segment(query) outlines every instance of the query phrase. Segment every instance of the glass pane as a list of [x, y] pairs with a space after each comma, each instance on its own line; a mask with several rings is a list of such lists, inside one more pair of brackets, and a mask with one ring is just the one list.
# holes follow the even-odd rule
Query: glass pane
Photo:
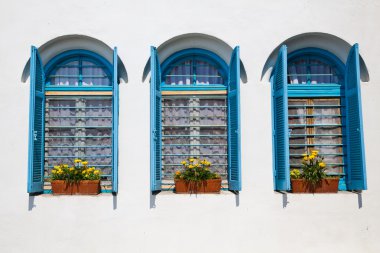
[[303, 57], [293, 60], [288, 63], [288, 84], [330, 84], [332, 83], [337, 84], [342, 84], [342, 76], [339, 72], [335, 65], [331, 64], [326, 60], [319, 59], [314, 57], [305, 55]]
[[173, 64], [171, 69], [167, 75], [163, 78], [166, 84], [175, 85], [201, 85], [220, 84], [224, 84], [223, 78], [219, 72], [218, 68], [208, 62], [199, 60], [188, 60]]
[[[45, 177], [49, 178], [53, 166], [63, 163], [73, 165], [73, 159], [80, 158], [89, 162], [89, 166], [94, 166], [98, 169], [101, 169], [103, 175], [110, 175], [112, 171], [112, 101], [111, 97], [70, 97], [48, 96], [46, 99], [46, 111], [45, 116], [46, 120], [45, 129]], [[101, 184], [104, 189], [112, 185], [110, 177], [103, 176]], [[47, 180], [46, 185], [50, 186]]]
[[164, 125], [163, 130], [163, 145], [162, 149], [163, 161], [163, 171], [164, 183], [169, 184], [173, 184], [174, 171], [182, 168], [181, 161], [190, 157], [199, 157], [203, 159], [207, 159], [214, 165], [210, 168], [216, 172], [220, 173], [223, 179], [226, 180], [227, 162], [227, 128], [223, 125], [227, 125], [227, 115], [226, 100], [225, 96], [216, 97], [188, 96], [173, 97], [167, 96], [163, 98], [162, 120]]

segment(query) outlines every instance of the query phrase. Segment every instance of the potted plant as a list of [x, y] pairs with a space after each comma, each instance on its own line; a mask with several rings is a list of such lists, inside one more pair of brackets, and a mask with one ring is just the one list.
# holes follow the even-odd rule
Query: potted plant
[[55, 166], [53, 170], [51, 171], [52, 173], [51, 185], [53, 194], [62, 195], [73, 195], [77, 194], [84, 195], [94, 195], [99, 194], [100, 190], [100, 171], [95, 169], [94, 167], [88, 168], [88, 161], [83, 161], [79, 159], [74, 159], [74, 165], [70, 167], [68, 164], [62, 164]]
[[311, 154], [303, 154], [303, 158], [301, 170], [295, 169], [291, 170], [290, 174], [292, 190], [293, 193], [336, 193], [338, 190], [339, 181], [339, 177], [334, 177], [326, 175], [326, 165], [323, 161], [324, 157], [321, 156], [317, 150], [313, 150]]
[[220, 193], [221, 183], [221, 178], [219, 174], [210, 171], [211, 162], [207, 161], [206, 159], [202, 160], [197, 158], [189, 158], [181, 162], [183, 166], [183, 170], [176, 171], [174, 180], [175, 182], [175, 193]]

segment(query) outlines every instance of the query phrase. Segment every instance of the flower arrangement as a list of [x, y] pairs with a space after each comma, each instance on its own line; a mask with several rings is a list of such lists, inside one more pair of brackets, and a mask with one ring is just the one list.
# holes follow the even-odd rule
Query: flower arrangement
[[182, 164], [184, 169], [176, 171], [174, 179], [181, 179], [186, 181], [199, 182], [211, 179], [220, 179], [220, 175], [216, 173], [210, 171], [211, 162], [207, 161], [206, 159], [202, 160], [198, 158], [194, 157], [192, 157], [185, 160], [180, 163]]
[[314, 150], [310, 153], [312, 154], [307, 153], [303, 154], [302, 165], [301, 170], [302, 168], [302, 173], [301, 171], [297, 169], [293, 169], [290, 171], [290, 175], [291, 179], [305, 179], [310, 185], [315, 186], [321, 182], [321, 180], [327, 177], [326, 172], [325, 174], [326, 169], [326, 165], [323, 161], [324, 157], [320, 155], [318, 150]]
[[93, 167], [88, 168], [88, 162], [80, 159], [75, 159], [72, 167], [67, 164], [61, 164], [53, 167], [55, 168], [51, 171], [52, 173], [52, 180], [64, 180], [69, 183], [76, 183], [82, 180], [99, 180], [101, 172]]

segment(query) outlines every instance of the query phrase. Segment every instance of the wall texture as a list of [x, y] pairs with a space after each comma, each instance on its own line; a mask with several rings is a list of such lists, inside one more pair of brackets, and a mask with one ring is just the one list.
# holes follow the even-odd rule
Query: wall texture
[[[380, 55], [380, 2], [375, 0], [265, 1], [225, 0], [161, 1], [103, 1], [99, 0], [85, 1], [4, 1], [0, 2], [0, 51], [1, 95], [0, 104], [1, 120], [0, 129], [1, 139], [0, 246], [1, 252], [243, 252], [380, 252], [380, 191], [378, 163], [379, 124], [380, 66], [378, 59]], [[273, 191], [270, 86], [267, 78], [261, 78], [264, 66], [274, 49], [284, 41], [294, 36], [310, 32], [321, 32], [336, 36], [350, 44], [359, 43], [361, 55], [368, 69], [370, 82], [362, 82], [363, 113], [368, 185], [369, 189], [361, 194], [346, 192], [330, 195], [284, 195]], [[185, 33], [200, 33], [215, 37], [231, 47], [239, 44], [248, 81], [241, 85], [242, 163], [243, 191], [237, 196], [228, 192], [219, 195], [191, 196], [166, 193], [151, 197], [149, 189], [149, 76], [142, 82], [144, 69], [149, 56], [149, 45], [159, 46], [174, 37]], [[57, 37], [72, 34], [86, 35], [99, 40], [110, 47], [118, 46], [119, 55], [128, 73], [128, 83], [120, 83], [120, 133], [119, 196], [105, 195], [94, 197], [66, 197], [44, 196], [29, 197], [26, 191], [28, 139], [29, 81], [23, 83], [20, 78], [29, 58], [31, 43], [38, 47]], [[224, 51], [223, 46], [216, 46], [215, 51]]]

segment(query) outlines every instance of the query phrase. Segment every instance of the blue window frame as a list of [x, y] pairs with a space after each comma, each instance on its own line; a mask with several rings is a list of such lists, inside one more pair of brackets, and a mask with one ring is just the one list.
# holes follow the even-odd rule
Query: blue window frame
[[[316, 149], [324, 156], [328, 168], [327, 173], [331, 175], [336, 175], [341, 177], [339, 190], [366, 190], [365, 166], [360, 97], [359, 64], [358, 46], [356, 44], [351, 50], [346, 64], [340, 61], [336, 56], [329, 52], [318, 48], [306, 48], [287, 54], [286, 46], [282, 46], [271, 78], [272, 90], [273, 128], [274, 168], [274, 184], [276, 190], [290, 190], [289, 168], [300, 168], [302, 155]], [[353, 102], [348, 102], [347, 94], [355, 98]], [[346, 91], [352, 82], [352, 91]]]
[[117, 48], [114, 49], [114, 59], [112, 64], [100, 56], [92, 52], [84, 50], [73, 50], [62, 53], [54, 57], [44, 66], [43, 65], [37, 49], [32, 46], [31, 69], [31, 91], [30, 130], [28, 193], [51, 192], [49, 179], [51, 175], [51, 171], [55, 165], [64, 164], [72, 165], [74, 159], [80, 159], [88, 161], [88, 166], [93, 166], [102, 171], [101, 180], [101, 191], [117, 193], [118, 129], [118, 94], [117, 71]]
[[196, 157], [211, 160], [213, 169], [221, 175], [223, 180], [223, 186], [228, 189], [237, 191], [241, 189], [240, 170], [240, 134], [239, 95], [240, 65], [238, 46], [233, 52], [229, 66], [217, 55], [207, 50], [199, 49], [189, 49], [180, 51], [170, 56], [161, 64], [158, 58], [157, 50], [152, 46], [151, 51], [151, 171], [151, 190], [156, 191], [173, 189], [174, 172], [182, 167], [180, 162], [189, 157]]

